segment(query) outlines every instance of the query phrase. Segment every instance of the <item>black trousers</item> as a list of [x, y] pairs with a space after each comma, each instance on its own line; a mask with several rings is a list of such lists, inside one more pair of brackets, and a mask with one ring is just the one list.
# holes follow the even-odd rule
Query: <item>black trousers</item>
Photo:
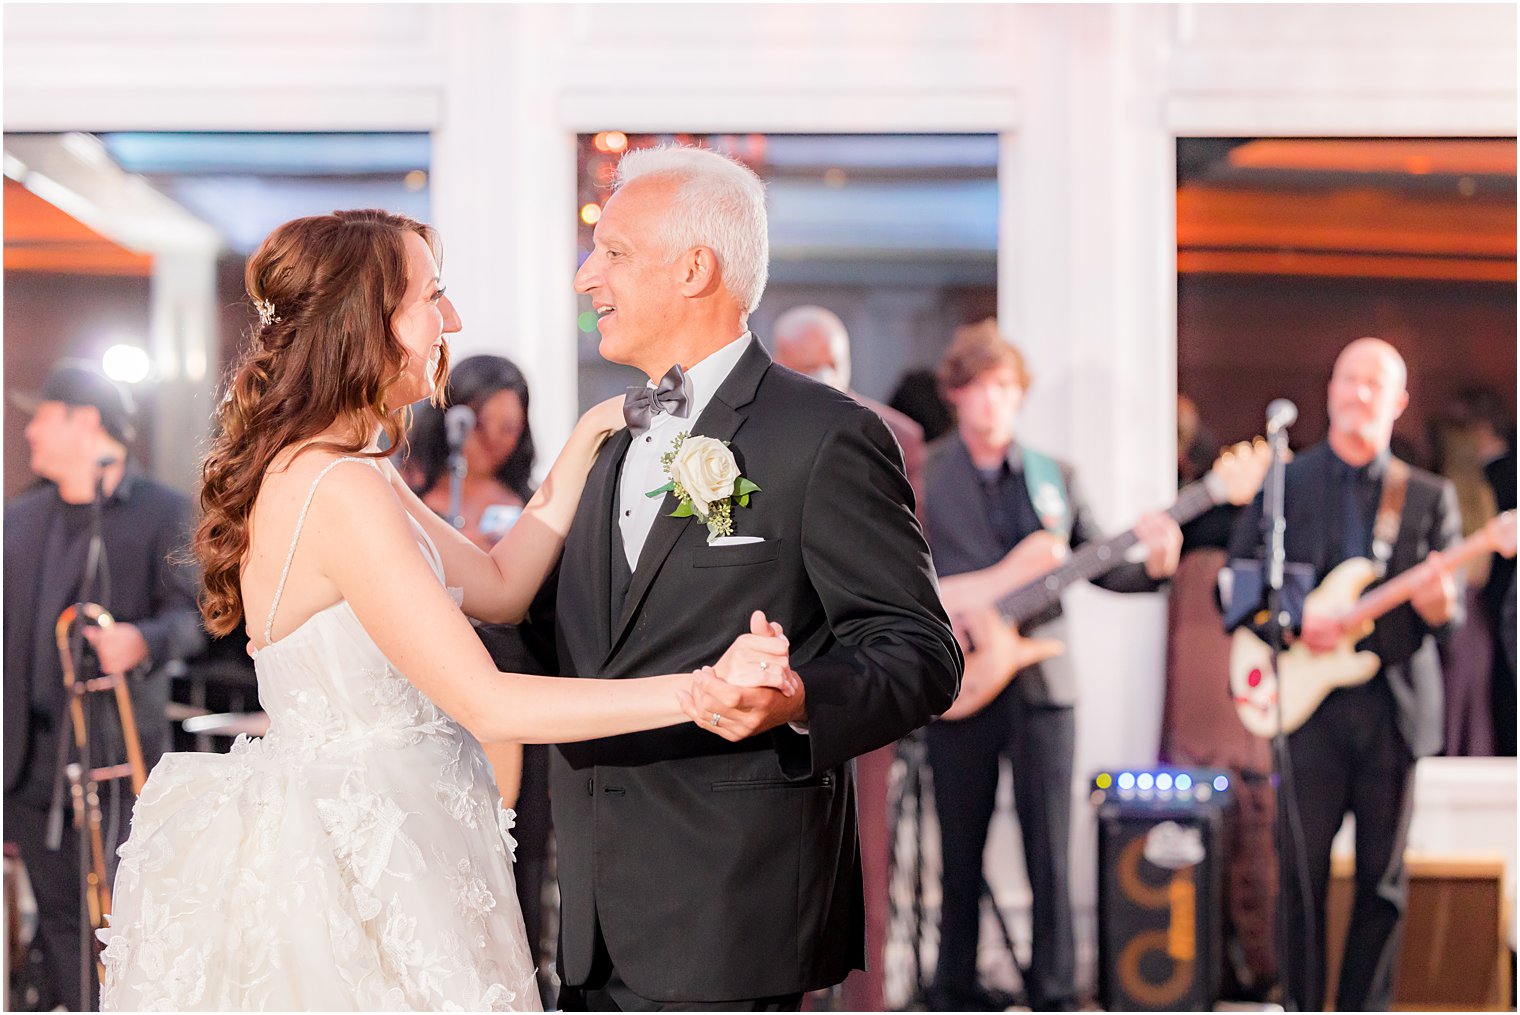
[[521, 779], [515, 808], [517, 819], [513, 834], [517, 842], [513, 871], [529, 946], [535, 966], [542, 963], [543, 913], [543, 893], [547, 869], [548, 839], [551, 822], [548, 794], [548, 748], [544, 745], [523, 744]]
[[592, 969], [587, 982], [579, 987], [565, 986], [561, 988], [558, 1009], [569, 1012], [654, 1012], [658, 1011], [767, 1012], [800, 1011], [803, 994], [799, 993], [758, 999], [705, 1002], [663, 1002], [650, 1000], [633, 992], [622, 979], [606, 947], [599, 926], [596, 935]]
[[1065, 1008], [1075, 1000], [1075, 949], [1069, 873], [1071, 791], [1075, 746], [1074, 709], [1027, 705], [1018, 698], [1011, 687], [977, 716], [955, 722], [935, 722], [926, 731], [940, 829], [943, 864], [940, 945], [935, 981], [937, 992], [953, 1000], [977, 990], [976, 958], [979, 933], [983, 856], [997, 789], [1000, 757], [1010, 757], [1015, 802], [1033, 900], [1033, 947], [1026, 989], [1034, 1009]]
[[48, 802], [38, 802], [45, 790], [38, 789], [4, 797], [4, 837], [18, 845], [37, 904], [38, 922], [34, 944], [41, 958], [38, 987], [41, 1011], [60, 1005], [71, 1011], [94, 1010], [99, 999], [93, 966], [90, 971], [89, 995], [81, 998], [81, 971], [82, 951], [79, 872], [80, 851], [78, 830], [73, 824], [66, 799], [62, 842], [59, 851], [48, 850], [45, 841]]
[[[1396, 729], [1394, 703], [1383, 676], [1361, 686], [1334, 691], [1287, 742], [1306, 855], [1303, 873], [1294, 858], [1283, 802], [1279, 805], [1279, 847], [1283, 889], [1281, 899], [1290, 948], [1303, 947], [1304, 953], [1289, 954], [1284, 976], [1285, 989], [1300, 1011], [1322, 1011], [1325, 998], [1325, 910], [1331, 867], [1331, 844], [1348, 810], [1355, 818], [1355, 891], [1335, 1001], [1337, 1010], [1386, 1011], [1390, 1009], [1401, 928], [1408, 895], [1404, 851], [1412, 811], [1413, 759]], [[1312, 936], [1305, 920], [1304, 887], [1313, 916]]]

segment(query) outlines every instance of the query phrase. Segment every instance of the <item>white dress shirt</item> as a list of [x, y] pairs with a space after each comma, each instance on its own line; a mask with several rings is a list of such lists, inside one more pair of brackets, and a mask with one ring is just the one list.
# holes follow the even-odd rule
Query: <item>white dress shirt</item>
[[634, 439], [623, 460], [620, 477], [618, 521], [630, 570], [635, 570], [645, 541], [664, 504], [665, 496], [647, 497], [647, 493], [669, 482], [659, 459], [670, 449], [676, 436], [683, 432], [691, 432], [701, 414], [748, 347], [752, 334], [746, 333], [685, 370], [689, 395], [688, 401], [689, 415], [683, 418], [664, 413], [655, 414], [646, 433]]

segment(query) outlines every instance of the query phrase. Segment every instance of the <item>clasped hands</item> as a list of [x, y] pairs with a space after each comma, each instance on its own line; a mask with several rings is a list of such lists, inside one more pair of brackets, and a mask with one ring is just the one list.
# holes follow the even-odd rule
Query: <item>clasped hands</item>
[[805, 687], [789, 664], [790, 644], [780, 624], [769, 621], [761, 610], [752, 613], [750, 631], [738, 637], [715, 665], [695, 671], [690, 689], [677, 692], [681, 708], [694, 723], [733, 743], [786, 723], [806, 722]]

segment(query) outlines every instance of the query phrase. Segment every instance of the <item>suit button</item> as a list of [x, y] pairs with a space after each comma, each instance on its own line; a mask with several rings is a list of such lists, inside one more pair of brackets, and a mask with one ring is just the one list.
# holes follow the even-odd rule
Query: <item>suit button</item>
[[594, 796], [594, 777], [588, 777], [587, 784], [587, 788], [588, 796]]

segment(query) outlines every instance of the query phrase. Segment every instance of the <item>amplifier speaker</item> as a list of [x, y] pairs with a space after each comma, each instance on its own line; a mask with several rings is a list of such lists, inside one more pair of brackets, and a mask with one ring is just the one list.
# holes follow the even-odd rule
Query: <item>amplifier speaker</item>
[[[1099, 1003], [1106, 1010], [1163, 1011], [1210, 1011], [1217, 999], [1221, 969], [1223, 837], [1227, 792], [1228, 776], [1215, 770], [1174, 769], [1099, 775], [1094, 779], [1093, 798], [1098, 805], [1099, 919]], [[1157, 792], [1158, 780], [1172, 786], [1207, 787], [1200, 793]]]

